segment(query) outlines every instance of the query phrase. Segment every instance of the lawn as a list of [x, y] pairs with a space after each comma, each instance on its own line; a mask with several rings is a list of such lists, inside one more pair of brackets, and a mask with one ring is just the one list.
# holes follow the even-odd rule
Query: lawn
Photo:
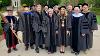
[[97, 15], [97, 19], [99, 25], [100, 23], [100, 15]]

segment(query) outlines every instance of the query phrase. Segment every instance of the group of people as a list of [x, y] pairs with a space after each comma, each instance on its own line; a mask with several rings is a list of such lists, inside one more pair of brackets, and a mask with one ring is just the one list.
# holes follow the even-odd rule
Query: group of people
[[17, 51], [16, 45], [18, 44], [18, 40], [16, 32], [17, 33], [19, 31], [23, 32], [23, 42], [25, 45], [25, 50], [27, 51], [29, 48], [34, 49], [35, 46], [35, 49], [36, 53], [39, 53], [39, 48], [47, 50], [49, 54], [51, 53], [55, 53], [57, 51], [57, 47], [59, 47], [60, 54], [61, 53], [65, 53], [65, 47], [70, 46], [71, 50], [71, 53], [79, 54], [81, 50], [85, 52], [90, 49], [92, 48], [93, 42], [93, 31], [98, 29], [97, 25], [97, 21], [96, 16], [95, 14], [89, 11], [89, 5], [86, 3], [84, 3], [77, 6], [74, 6], [74, 7], [70, 4], [66, 6], [61, 6], [55, 5], [54, 7], [50, 7], [47, 5], [44, 6], [42, 10], [42, 6], [39, 4], [33, 5], [30, 11], [30, 7], [28, 6], [23, 6], [23, 10], [18, 12], [18, 20], [15, 15], [14, 17], [13, 14], [13, 9], [10, 7], [7, 8], [8, 15], [2, 17], [2, 26], [5, 33], [6, 39], [6, 44], [8, 48], [8, 53], [11, 53], [11, 48], [13, 48], [13, 50]]

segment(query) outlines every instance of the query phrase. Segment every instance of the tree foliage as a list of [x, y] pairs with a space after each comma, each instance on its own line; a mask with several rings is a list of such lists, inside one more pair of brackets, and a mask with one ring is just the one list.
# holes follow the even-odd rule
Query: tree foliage
[[2, 7], [6, 6], [11, 5], [11, 0], [0, 0], [0, 7]]
[[29, 6], [33, 5], [34, 1], [32, 0], [21, 0], [21, 3], [22, 5], [25, 4]]

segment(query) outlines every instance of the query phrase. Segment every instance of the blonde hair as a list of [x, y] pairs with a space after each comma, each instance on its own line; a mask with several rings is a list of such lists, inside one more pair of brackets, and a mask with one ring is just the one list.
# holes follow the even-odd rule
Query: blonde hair
[[[65, 16], [69, 15], [67, 14], [67, 10], [65, 10], [65, 12], [64, 16]], [[61, 12], [60, 9], [58, 14], [61, 15]]]

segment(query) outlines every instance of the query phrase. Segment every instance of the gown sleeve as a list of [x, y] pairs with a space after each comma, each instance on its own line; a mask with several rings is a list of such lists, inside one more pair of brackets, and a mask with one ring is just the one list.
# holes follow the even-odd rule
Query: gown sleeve
[[85, 16], [83, 16], [80, 24], [81, 24], [81, 33], [84, 34], [89, 33], [89, 28], [87, 18], [86, 20]]
[[91, 21], [92, 19], [91, 24], [92, 24], [91, 27], [92, 25], [91, 29], [93, 30], [97, 30], [98, 28], [97, 23], [97, 19], [95, 14], [91, 14], [93, 15]]

